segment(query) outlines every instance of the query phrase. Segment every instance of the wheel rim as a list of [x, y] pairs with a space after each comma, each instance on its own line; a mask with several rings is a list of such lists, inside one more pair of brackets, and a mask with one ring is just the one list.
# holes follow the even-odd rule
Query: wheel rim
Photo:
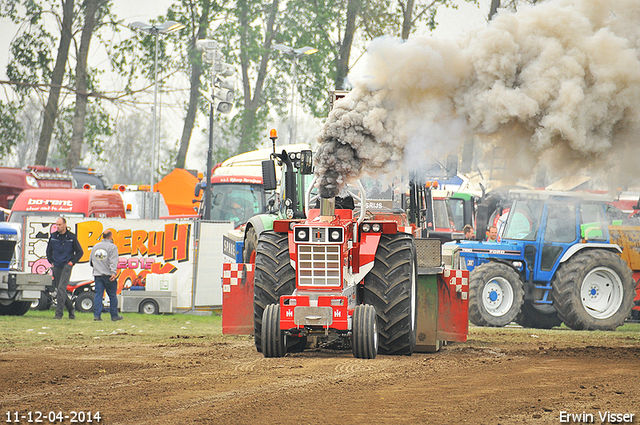
[[485, 285], [482, 292], [482, 300], [485, 311], [489, 314], [496, 317], [504, 316], [512, 307], [514, 299], [514, 292], [508, 280], [502, 277], [495, 277], [488, 281]]
[[39, 300], [35, 301], [32, 301], [30, 305], [30, 308], [34, 308], [38, 307], [39, 301]]
[[610, 269], [605, 267], [597, 267], [590, 271], [584, 279], [580, 288], [581, 302], [587, 313], [592, 317], [598, 319], [606, 319], [614, 315], [619, 309], [622, 303], [624, 292], [622, 282], [617, 273]]
[[88, 298], [85, 298], [81, 300], [81, 305], [82, 309], [87, 310], [91, 310], [93, 306], [93, 302], [92, 300]]
[[154, 314], [156, 310], [155, 305], [154, 305], [151, 303], [145, 303], [145, 304], [143, 307], [143, 312], [146, 314]]

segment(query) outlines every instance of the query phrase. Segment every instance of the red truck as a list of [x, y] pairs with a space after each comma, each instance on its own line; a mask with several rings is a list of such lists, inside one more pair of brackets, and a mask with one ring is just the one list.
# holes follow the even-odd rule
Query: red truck
[[65, 171], [55, 168], [40, 166], [30, 166], [23, 168], [16, 168], [0, 167], [0, 207], [4, 208], [11, 209], [16, 198], [21, 192], [27, 189], [41, 188], [54, 189], [69, 189], [73, 188], [73, 178], [71, 174]]

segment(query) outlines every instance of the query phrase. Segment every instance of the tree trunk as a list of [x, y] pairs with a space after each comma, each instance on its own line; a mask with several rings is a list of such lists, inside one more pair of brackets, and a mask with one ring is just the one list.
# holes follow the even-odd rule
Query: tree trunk
[[69, 48], [72, 36], [72, 22], [74, 6], [74, 0], [65, 0], [63, 4], [63, 16], [61, 30], [61, 36], [56, 61], [52, 75], [48, 100], [44, 112], [44, 118], [40, 135], [38, 147], [35, 160], [35, 165], [46, 165], [48, 153], [55, 121], [57, 117], [59, 97], [67, 63]]
[[79, 165], [80, 161], [85, 129], [85, 121], [87, 101], [88, 97], [87, 92], [87, 60], [91, 38], [95, 27], [95, 16], [98, 8], [105, 4], [104, 0], [85, 0], [85, 20], [82, 32], [76, 67], [76, 102], [73, 123], [73, 128], [69, 151], [67, 156], [66, 167], [70, 170]]
[[497, 10], [500, 6], [502, 1], [498, 0], [491, 0], [490, 10], [489, 13], [488, 18], [490, 21], [497, 12]]
[[355, 32], [356, 32], [356, 19], [359, 12], [360, 2], [359, 0], [349, 0], [347, 7], [347, 17], [346, 21], [345, 32], [342, 43], [340, 46], [338, 62], [336, 67], [335, 90], [340, 90], [344, 89], [344, 82], [347, 76], [349, 69], [349, 62], [350, 52]]
[[190, 82], [190, 87], [189, 102], [183, 128], [178, 154], [176, 160], [175, 168], [185, 168], [186, 157], [193, 129], [198, 108], [199, 91], [201, 84], [201, 77], [203, 72], [202, 55], [195, 47], [195, 41], [206, 38], [209, 20], [210, 1], [204, 1], [202, 13], [198, 22], [198, 30], [190, 52], [190, 63], [192, 64]]
[[407, 40], [410, 34], [413, 24], [413, 12], [415, 0], [407, 0], [406, 8], [405, 8], [403, 16], [402, 35], [402, 40]]
[[241, 32], [240, 37], [241, 43], [240, 47], [241, 51], [240, 53], [243, 85], [244, 107], [241, 129], [240, 140], [237, 153], [241, 153], [249, 151], [255, 148], [256, 140], [256, 118], [264, 83], [266, 77], [269, 58], [271, 54], [271, 46], [276, 33], [274, 30], [276, 16], [278, 12], [279, 4], [279, 0], [273, 0], [265, 31], [265, 39], [262, 48], [262, 53], [255, 85], [252, 96], [249, 77], [249, 55], [247, 41], [247, 29], [249, 25], [247, 14], [248, 6], [245, 1], [238, 1], [238, 6], [241, 10], [240, 19]]

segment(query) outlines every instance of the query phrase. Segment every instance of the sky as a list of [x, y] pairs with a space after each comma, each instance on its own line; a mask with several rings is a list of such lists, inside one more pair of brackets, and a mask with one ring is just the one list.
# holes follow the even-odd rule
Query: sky
[[[454, 0], [459, 7], [457, 10], [442, 8], [438, 11], [438, 26], [432, 34], [437, 37], [454, 38], [479, 25], [485, 25], [489, 8], [490, 0], [479, 0], [479, 6], [462, 0]], [[117, 17], [126, 24], [137, 21], [148, 21], [164, 13], [174, 1], [168, 0], [154, 0], [153, 2], [136, 0], [113, 0], [113, 10]], [[0, 19], [0, 79], [6, 79], [6, 66], [10, 55], [9, 48], [12, 39], [15, 35], [17, 27], [5, 19]], [[182, 127], [182, 108], [176, 108], [172, 109], [162, 111], [162, 119], [161, 123], [170, 140], [178, 140], [180, 136]], [[203, 165], [202, 157], [195, 148], [202, 137], [200, 132], [196, 129], [193, 134], [190, 152], [187, 158], [187, 167], [202, 169]], [[90, 54], [94, 57], [89, 60], [94, 64], [107, 62], [106, 54], [95, 50]], [[128, 32], [125, 28], [114, 41], [128, 37]], [[297, 116], [303, 115], [299, 111]], [[312, 127], [319, 128], [319, 124]], [[98, 44], [93, 42], [92, 47]], [[356, 66], [355, 72], [359, 72]], [[144, 104], [140, 108], [145, 109]]]

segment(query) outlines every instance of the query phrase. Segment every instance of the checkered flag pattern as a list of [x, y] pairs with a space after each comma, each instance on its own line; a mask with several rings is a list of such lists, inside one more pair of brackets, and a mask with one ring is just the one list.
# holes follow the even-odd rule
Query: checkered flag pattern
[[223, 271], [222, 282], [223, 292], [231, 292], [231, 286], [236, 286], [242, 281], [245, 270], [246, 271], [248, 279], [253, 272], [253, 264], [246, 263], [223, 263]]
[[445, 269], [443, 276], [446, 282], [451, 285], [455, 286], [456, 292], [460, 294], [460, 297], [465, 301], [468, 297], [468, 293], [469, 271], [463, 270]]

